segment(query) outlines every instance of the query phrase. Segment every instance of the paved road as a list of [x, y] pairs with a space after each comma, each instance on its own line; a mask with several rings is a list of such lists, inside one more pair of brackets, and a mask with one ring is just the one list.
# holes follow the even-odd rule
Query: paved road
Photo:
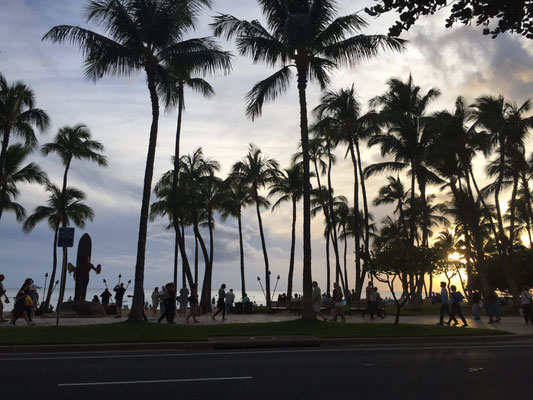
[[145, 399], [270, 399], [412, 399], [506, 399], [529, 398], [533, 390], [533, 342], [484, 344], [350, 346], [343, 348], [318, 348], [217, 351], [161, 351], [101, 353], [72, 353], [0, 355], [0, 389], [3, 399], [112, 399], [116, 400]]

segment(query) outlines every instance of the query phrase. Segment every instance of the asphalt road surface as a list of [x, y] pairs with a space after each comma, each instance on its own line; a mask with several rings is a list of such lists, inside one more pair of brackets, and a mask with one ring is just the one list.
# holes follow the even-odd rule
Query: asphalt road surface
[[5, 399], [90, 399], [94, 400], [167, 399], [231, 399], [235, 400], [328, 399], [480, 399], [485, 400], [530, 398], [533, 392], [533, 341], [481, 344], [348, 346], [343, 348], [296, 348], [208, 351], [147, 351], [0, 355], [0, 398]]

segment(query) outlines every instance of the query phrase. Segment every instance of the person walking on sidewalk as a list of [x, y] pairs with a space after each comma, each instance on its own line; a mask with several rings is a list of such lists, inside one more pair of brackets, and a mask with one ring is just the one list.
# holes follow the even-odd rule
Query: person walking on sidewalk
[[222, 320], [226, 320], [226, 311], [225, 302], [226, 294], [225, 290], [226, 286], [225, 284], [222, 284], [218, 292], [217, 311], [211, 316], [212, 320], [215, 320], [216, 315], [218, 315], [221, 311], [222, 313]]
[[157, 311], [160, 299], [160, 295], [159, 288], [155, 286], [154, 290], [151, 295], [152, 305], [152, 316], [155, 317], [156, 317], [157, 313]]
[[456, 291], [456, 286], [452, 284], [451, 289], [451, 293], [450, 297], [451, 305], [451, 314], [449, 319], [446, 325], [450, 325], [451, 321], [454, 320], [454, 326], [458, 325], [458, 321], [455, 317], [456, 315], [460, 317], [463, 323], [464, 328], [468, 326], [468, 325], [464, 316], [462, 310], [461, 304], [464, 298], [464, 297], [460, 292]]
[[168, 324], [174, 324], [175, 312], [175, 300], [176, 294], [173, 283], [169, 283], [165, 285], [166, 293], [164, 301], [165, 309], [164, 313], [157, 319], [159, 324], [165, 317]]
[[193, 284], [191, 288], [191, 294], [189, 298], [188, 298], [190, 306], [190, 309], [189, 313], [186, 318], [186, 322], [189, 323], [189, 318], [192, 316], [195, 323], [201, 322], [197, 320], [196, 317], [198, 313], [198, 299], [197, 288], [197, 284]]
[[376, 315], [382, 319], [386, 318], [385, 317], [381, 312], [380, 303], [381, 305], [382, 300], [378, 291], [378, 287], [374, 287], [371, 296], [373, 311], [375, 315]]
[[6, 294], [6, 290], [4, 289], [3, 282], [5, 278], [4, 274], [0, 274], [0, 322], [8, 322], [8, 320], [4, 319], [3, 316], [3, 307], [2, 296], [6, 297], [5, 298], [5, 303], [8, 304], [9, 300]]
[[340, 287], [337, 282], [334, 282], [334, 288], [332, 298], [332, 303], [334, 306], [333, 313], [333, 317], [332, 319], [335, 323], [337, 319], [337, 315], [340, 314], [341, 316], [341, 320], [344, 324], [345, 320], [345, 315], [343, 309], [344, 308], [343, 295], [342, 289]]
[[233, 312], [233, 307], [235, 298], [235, 294], [233, 293], [233, 289], [229, 289], [231, 290], [226, 294], [225, 302], [226, 306], [226, 312], [231, 313]]
[[373, 286], [371, 281], [369, 281], [365, 290], [367, 306], [365, 310], [360, 315], [364, 318], [367, 312], [370, 314], [370, 319], [374, 319], [374, 309], [372, 301]]
[[532, 296], [530, 292], [529, 286], [525, 286], [522, 291], [520, 296], [521, 300], [523, 315], [526, 325], [529, 324], [533, 324]]
[[480, 320], [480, 308], [481, 296], [480, 292], [476, 290], [472, 294], [472, 313], [474, 317], [474, 320]]
[[319, 316], [324, 320], [322, 321], [327, 321], [327, 319], [323, 314], [321, 311], [322, 301], [322, 297], [321, 290], [316, 281], [312, 281], [313, 290], [312, 294], [313, 306], [313, 310], [315, 314], [315, 316]]
[[448, 292], [446, 288], [446, 282], [441, 282], [441, 290], [440, 299], [441, 303], [440, 310], [440, 316], [439, 323], [436, 324], [439, 325], [443, 325], [444, 321], [444, 314], [450, 316], [449, 307], [449, 301]]

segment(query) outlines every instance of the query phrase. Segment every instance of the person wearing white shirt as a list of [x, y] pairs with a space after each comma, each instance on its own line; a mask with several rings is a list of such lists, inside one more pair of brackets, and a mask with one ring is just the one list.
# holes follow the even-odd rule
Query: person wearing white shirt
[[522, 291], [520, 296], [522, 305], [523, 315], [526, 324], [533, 324], [533, 313], [532, 304], [533, 302], [529, 287], [525, 286]]
[[226, 310], [229, 314], [231, 312], [235, 298], [235, 294], [233, 293], [233, 289], [229, 289], [231, 290], [226, 294], [225, 305], [226, 303]]

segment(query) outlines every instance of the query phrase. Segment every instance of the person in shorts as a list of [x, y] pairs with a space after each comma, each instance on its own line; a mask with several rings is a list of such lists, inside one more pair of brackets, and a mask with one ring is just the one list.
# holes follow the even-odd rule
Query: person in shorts
[[2, 295], [3, 297], [4, 295], [6, 304], [10, 302], [6, 294], [6, 290], [4, 289], [3, 282], [5, 278], [4, 274], [0, 274], [0, 322], [8, 322], [8, 320], [4, 319], [3, 316], [3, 308]]
[[313, 290], [312, 295], [313, 307], [313, 311], [315, 314], [315, 316], [319, 316], [324, 320], [322, 321], [327, 321], [327, 319], [323, 314], [321, 311], [322, 301], [322, 299], [321, 290], [316, 281], [312, 281]]
[[124, 283], [120, 283], [120, 285], [116, 285], [114, 289], [113, 289], [115, 293], [115, 301], [117, 312], [117, 316], [116, 314], [115, 318], [121, 318], [122, 307], [124, 294], [125, 294], [126, 290], [124, 287]]
[[335, 323], [337, 319], [337, 315], [340, 314], [341, 316], [341, 322], [346, 322], [343, 307], [344, 309], [343, 294], [342, 290], [336, 281], [335, 283], [334, 281], [334, 288], [332, 298], [332, 304], [334, 305], [333, 312], [333, 320]]

